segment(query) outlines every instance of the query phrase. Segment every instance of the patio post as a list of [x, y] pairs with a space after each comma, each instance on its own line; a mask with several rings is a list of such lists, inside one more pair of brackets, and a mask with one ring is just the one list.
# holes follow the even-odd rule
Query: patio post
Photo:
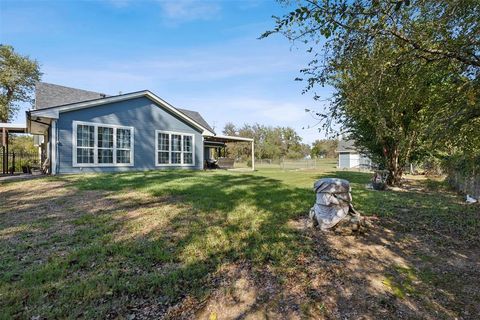
[[252, 171], [256, 170], [255, 169], [255, 165], [254, 150], [254, 141], [252, 140], [251, 154], [252, 160]]
[[2, 174], [6, 174], [8, 170], [6, 168], [7, 164], [6, 163], [7, 156], [6, 145], [6, 130], [4, 126], [2, 129]]

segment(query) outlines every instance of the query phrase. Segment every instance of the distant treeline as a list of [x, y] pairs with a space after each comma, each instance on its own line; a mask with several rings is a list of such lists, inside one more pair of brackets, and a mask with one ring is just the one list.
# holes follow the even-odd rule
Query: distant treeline
[[[257, 124], [245, 124], [241, 127], [237, 127], [232, 123], [227, 123], [224, 128], [222, 134], [230, 136], [238, 136], [252, 138], [255, 140], [255, 158], [260, 159], [299, 159], [311, 156], [312, 158], [319, 157], [335, 157], [335, 152], [337, 145], [337, 140], [317, 140], [311, 145], [302, 143], [302, 139], [293, 128], [276, 126], [276, 127]], [[227, 156], [239, 159], [247, 159], [250, 155], [250, 145], [243, 143], [229, 143], [227, 150]]]

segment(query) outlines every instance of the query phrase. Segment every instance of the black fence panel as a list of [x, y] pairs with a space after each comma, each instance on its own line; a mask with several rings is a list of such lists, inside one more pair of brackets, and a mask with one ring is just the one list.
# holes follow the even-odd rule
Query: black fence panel
[[0, 163], [1, 169], [0, 174], [28, 173], [31, 173], [31, 170], [38, 169], [41, 167], [40, 158], [39, 154], [35, 152], [6, 152], [4, 147], [0, 154]]

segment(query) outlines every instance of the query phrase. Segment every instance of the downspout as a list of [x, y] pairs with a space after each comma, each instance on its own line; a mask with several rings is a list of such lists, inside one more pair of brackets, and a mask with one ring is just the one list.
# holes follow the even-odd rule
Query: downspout
[[56, 176], [57, 172], [57, 164], [58, 146], [57, 140], [58, 141], [57, 135], [58, 137], [57, 130], [57, 120], [53, 120], [51, 124], [51, 174]]

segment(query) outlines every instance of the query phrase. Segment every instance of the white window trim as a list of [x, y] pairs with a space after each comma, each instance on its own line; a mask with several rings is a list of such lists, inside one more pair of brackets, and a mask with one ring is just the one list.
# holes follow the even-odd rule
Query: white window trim
[[[78, 121], [73, 121], [72, 125], [73, 129], [72, 140], [72, 166], [75, 167], [129, 167], [134, 166], [134, 127], [129, 126], [113, 125], [109, 124], [88, 122]], [[86, 125], [94, 127], [94, 163], [77, 163], [77, 125]], [[104, 127], [113, 128], [113, 163], [98, 163], [98, 150], [103, 148], [98, 148], [98, 127]], [[117, 129], [127, 129], [131, 131], [130, 140], [130, 157], [131, 163], [116, 163], [116, 155], [117, 147], [116, 143], [117, 135]], [[118, 148], [118, 150], [126, 150], [123, 148]]]
[[[159, 130], [155, 130], [155, 166], [160, 167], [166, 166], [179, 167], [190, 167], [195, 166], [195, 135], [188, 133], [171, 131]], [[162, 163], [158, 163], [158, 152], [162, 151], [158, 149], [158, 133], [169, 134], [169, 151], [168, 149], [169, 157], [169, 163], [166, 164]], [[171, 156], [172, 152], [172, 148], [171, 135], [173, 134], [182, 136], [181, 143], [181, 163], [171, 163]], [[183, 164], [184, 156], [184, 147], [183, 136], [190, 136], [192, 139], [192, 164]], [[161, 150], [165, 153], [166, 151]]]

